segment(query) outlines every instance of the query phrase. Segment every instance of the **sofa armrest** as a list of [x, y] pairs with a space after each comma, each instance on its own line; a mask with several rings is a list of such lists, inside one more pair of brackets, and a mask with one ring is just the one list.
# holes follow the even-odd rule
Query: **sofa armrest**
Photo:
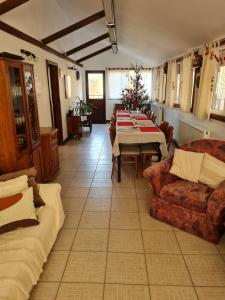
[[[58, 224], [58, 229], [62, 227], [65, 217], [65, 216], [61, 200], [60, 192], [61, 190], [61, 185], [57, 183], [50, 183], [48, 184], [39, 184], [39, 192], [42, 198], [46, 204], [46, 206], [51, 207], [56, 210], [56, 212], [58, 217], [57, 226]], [[43, 206], [38, 209], [42, 209], [45, 207]]]
[[150, 167], [144, 170], [143, 175], [145, 178], [149, 180], [149, 183], [152, 188], [154, 193], [158, 196], [159, 196], [161, 188], [165, 185], [173, 182], [177, 180], [177, 176], [170, 174], [169, 171], [171, 167], [172, 163], [172, 159], [167, 159], [169, 160], [164, 160], [158, 163], [157, 163]]
[[220, 225], [225, 222], [225, 179], [210, 196], [208, 200], [207, 211], [208, 217], [209, 215], [213, 222], [216, 226]]

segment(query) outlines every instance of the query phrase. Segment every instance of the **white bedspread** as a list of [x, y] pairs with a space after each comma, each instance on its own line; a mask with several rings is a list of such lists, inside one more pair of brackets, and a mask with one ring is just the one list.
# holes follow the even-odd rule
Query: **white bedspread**
[[56, 184], [40, 184], [40, 193], [47, 205], [36, 210], [40, 223], [39, 225], [26, 228], [21, 228], [11, 232], [0, 235], [0, 300], [23, 300], [28, 299], [32, 286], [36, 284], [42, 271], [43, 264], [46, 262], [48, 255], [56, 239], [58, 232], [62, 226], [65, 218], [60, 197], [60, 185]]

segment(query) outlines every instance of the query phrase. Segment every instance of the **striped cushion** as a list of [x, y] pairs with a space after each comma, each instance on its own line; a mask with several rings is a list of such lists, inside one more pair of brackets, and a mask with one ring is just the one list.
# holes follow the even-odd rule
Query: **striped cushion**
[[39, 224], [35, 211], [35, 208], [33, 202], [33, 191], [32, 186], [22, 192], [14, 195], [5, 197], [0, 199], [0, 233], [3, 233], [14, 230], [18, 227], [25, 227]]
[[199, 179], [199, 182], [201, 182], [211, 187], [212, 188], [216, 189], [219, 184], [223, 181], [225, 180], [225, 163], [206, 153], [205, 152], [203, 162], [201, 168]]
[[18, 177], [13, 179], [2, 182], [0, 182], [0, 197], [4, 197], [14, 195], [21, 192], [26, 189], [28, 188], [28, 177], [25, 175]]

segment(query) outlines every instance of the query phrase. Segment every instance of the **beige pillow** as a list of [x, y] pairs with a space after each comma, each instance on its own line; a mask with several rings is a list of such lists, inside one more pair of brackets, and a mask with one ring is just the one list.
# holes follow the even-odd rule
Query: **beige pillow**
[[35, 208], [33, 202], [33, 191], [32, 186], [22, 192], [11, 196], [5, 197], [0, 197], [0, 234], [6, 232], [11, 231], [19, 227], [25, 227], [39, 224], [35, 211]]
[[19, 193], [28, 188], [28, 177], [25, 175], [18, 177], [17, 178], [2, 182], [0, 182], [0, 197], [4, 197], [13, 195]]
[[175, 149], [175, 151], [172, 166], [169, 172], [183, 179], [194, 182], [198, 182], [200, 172], [203, 159], [204, 155], [203, 153], [192, 152], [190, 151], [186, 151], [179, 149]]
[[203, 183], [211, 187], [212, 188], [216, 189], [219, 184], [223, 181], [225, 180], [225, 163], [206, 153], [205, 152], [199, 178], [199, 182]]

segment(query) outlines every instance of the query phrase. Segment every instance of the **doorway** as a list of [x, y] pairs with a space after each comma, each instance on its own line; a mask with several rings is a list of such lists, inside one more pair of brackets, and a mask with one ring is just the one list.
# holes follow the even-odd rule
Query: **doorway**
[[58, 144], [63, 144], [63, 133], [62, 124], [61, 105], [59, 87], [59, 74], [58, 65], [55, 63], [47, 60], [46, 62], [47, 66], [47, 73], [48, 79], [49, 93], [50, 105], [52, 122], [52, 126], [58, 129]]
[[95, 107], [94, 110], [92, 118], [93, 123], [105, 123], [106, 121], [106, 109], [105, 104], [106, 106], [105, 93], [105, 71], [86, 71], [86, 92], [87, 102], [91, 104]]

